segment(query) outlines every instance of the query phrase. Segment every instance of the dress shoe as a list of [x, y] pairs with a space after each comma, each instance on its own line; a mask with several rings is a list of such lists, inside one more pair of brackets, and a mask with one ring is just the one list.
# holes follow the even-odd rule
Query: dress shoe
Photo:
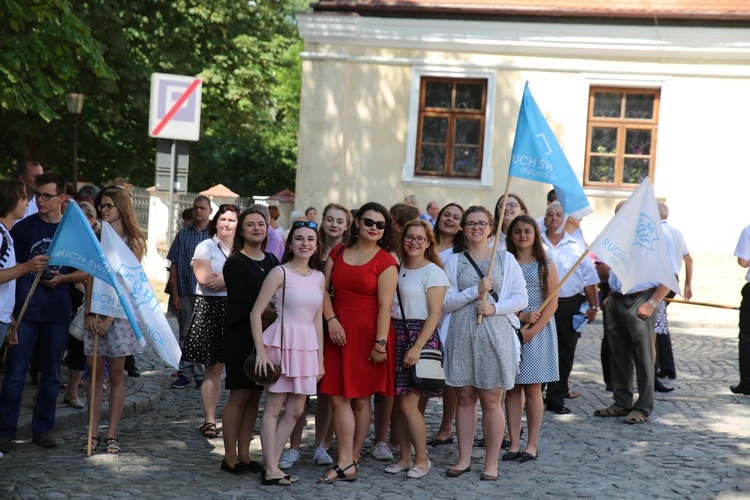
[[548, 403], [545, 407], [545, 410], [548, 411], [553, 412], [559, 415], [562, 415], [571, 413], [571, 411], [567, 406], [563, 405], [553, 405]]
[[47, 433], [43, 433], [41, 434], [32, 434], [32, 443], [37, 444], [43, 448], [53, 448], [57, 446], [57, 443], [55, 439], [51, 434]]
[[750, 395], [750, 386], [741, 383], [739, 384], [730, 386], [730, 391], [735, 394]]
[[655, 385], [654, 390], [657, 392], [663, 393], [667, 393], [673, 391], [674, 389], [673, 387], [669, 387], [665, 386], [662, 382], [657, 379], [655, 379]]
[[10, 436], [0, 436], [0, 452], [3, 453], [7, 453], [11, 452], [12, 440]]
[[676, 378], [676, 374], [675, 370], [659, 370], [657, 374], [658, 379], [659, 378], [667, 378], [672, 379], [672, 380]]

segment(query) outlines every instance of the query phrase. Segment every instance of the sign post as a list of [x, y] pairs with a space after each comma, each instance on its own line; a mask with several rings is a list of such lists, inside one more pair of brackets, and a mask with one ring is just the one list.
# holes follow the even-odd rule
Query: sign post
[[[200, 134], [200, 123], [202, 80], [195, 77], [156, 73], [152, 73], [151, 88], [149, 126], [149, 136], [161, 139], [157, 148], [156, 188], [159, 192], [168, 187], [170, 220], [168, 227], [168, 243], [173, 240], [175, 219], [174, 212], [174, 190], [187, 192], [187, 183], [188, 161], [187, 146], [183, 141], [198, 141]], [[168, 183], [164, 178], [166, 173], [163, 158], [168, 143], [162, 139], [171, 139]], [[184, 156], [184, 167], [180, 160]]]

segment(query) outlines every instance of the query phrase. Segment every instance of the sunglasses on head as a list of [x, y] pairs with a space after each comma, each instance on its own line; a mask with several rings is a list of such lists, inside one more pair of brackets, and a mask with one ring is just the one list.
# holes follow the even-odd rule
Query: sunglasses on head
[[364, 224], [367, 227], [371, 227], [375, 226], [378, 230], [383, 230], [387, 226], [386, 222], [382, 221], [376, 221], [372, 219], [368, 218], [362, 218], [361, 220]]
[[293, 223], [292, 227], [295, 228], [299, 228], [306, 227], [312, 229], [316, 229], [318, 228], [318, 224], [316, 222], [312, 221], [298, 221]]

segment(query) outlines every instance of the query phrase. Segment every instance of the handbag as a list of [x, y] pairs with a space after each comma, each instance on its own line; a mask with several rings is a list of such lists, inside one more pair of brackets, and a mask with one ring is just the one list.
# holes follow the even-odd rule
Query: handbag
[[86, 303], [84, 301], [79, 308], [76, 313], [68, 329], [68, 333], [72, 336], [78, 340], [83, 341], [85, 332], [85, 307]]
[[[424, 348], [421, 352], [420, 357], [416, 364], [409, 368], [409, 384], [412, 388], [423, 392], [434, 393], [438, 392], [444, 389], [445, 385], [445, 374], [443, 366], [443, 354], [441, 350], [428, 348]], [[406, 320], [406, 317], [398, 285], [397, 286], [397, 293], [402, 319]]]
[[[255, 349], [246, 359], [244, 363], [244, 369], [246, 376], [259, 385], [269, 385], [274, 383], [281, 377], [281, 364], [275, 365], [272, 371], [269, 371], [267, 367], [265, 376], [256, 372], [257, 351]], [[281, 343], [283, 346], [284, 322], [284, 311], [286, 280], [285, 268], [281, 267], [283, 275], [281, 315]]]

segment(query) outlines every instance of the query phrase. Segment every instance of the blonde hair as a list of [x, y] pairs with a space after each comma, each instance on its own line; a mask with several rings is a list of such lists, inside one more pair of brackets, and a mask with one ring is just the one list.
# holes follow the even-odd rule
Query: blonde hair
[[145, 238], [139, 226], [129, 193], [122, 189], [108, 189], [103, 192], [102, 199], [105, 195], [110, 198], [118, 209], [121, 217], [124, 233], [128, 246], [139, 261], [145, 256], [146, 250], [146, 243]]

